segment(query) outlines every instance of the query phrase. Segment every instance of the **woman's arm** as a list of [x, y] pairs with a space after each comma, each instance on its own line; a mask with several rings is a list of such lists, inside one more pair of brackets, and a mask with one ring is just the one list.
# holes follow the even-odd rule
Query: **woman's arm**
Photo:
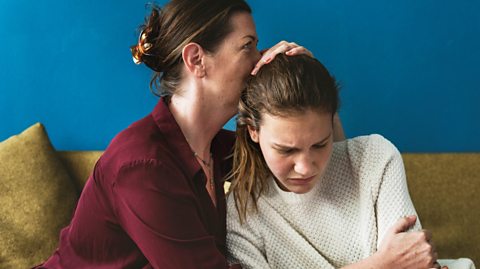
[[224, 269], [228, 268], [226, 259], [217, 246], [215, 237], [209, 234], [198, 212], [195, 197], [193, 193], [186, 191], [188, 183], [183, 181], [184, 177], [179, 169], [174, 167], [167, 167], [159, 161], [151, 160], [146, 160], [123, 166], [119, 172], [113, 189], [115, 210], [120, 225], [127, 235], [133, 240], [147, 260], [152, 268], [179, 268], [186, 269], [209, 268]]
[[369, 137], [368, 158], [375, 160], [375, 165], [380, 165], [380, 169], [373, 169], [379, 171], [371, 174], [371, 181], [373, 197], [376, 197], [376, 213], [378, 236], [377, 247], [378, 251], [370, 257], [346, 268], [350, 269], [355, 268], [441, 268], [436, 264], [437, 255], [434, 247], [431, 242], [431, 235], [429, 231], [421, 230], [421, 226], [416, 217], [416, 212], [410, 197], [407, 186], [405, 172], [401, 155], [394, 145], [384, 138], [377, 135], [373, 135]]
[[333, 130], [334, 138], [333, 136], [334, 142], [343, 141], [346, 139], [342, 123], [338, 114], [336, 112], [333, 118]]
[[408, 232], [409, 229], [415, 225], [416, 220], [416, 216], [409, 216], [400, 219], [389, 229], [378, 251], [371, 256], [354, 264], [349, 265], [342, 268], [344, 269], [391, 268], [399, 269], [420, 268], [441, 268], [436, 262], [437, 256], [433, 246], [429, 242], [431, 239], [431, 234], [427, 231]]

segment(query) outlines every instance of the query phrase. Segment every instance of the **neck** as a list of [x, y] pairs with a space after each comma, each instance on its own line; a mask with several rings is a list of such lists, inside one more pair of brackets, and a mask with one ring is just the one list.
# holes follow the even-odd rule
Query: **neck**
[[206, 160], [210, 159], [210, 151], [211, 143], [214, 137], [228, 120], [233, 116], [235, 112], [228, 113], [221, 105], [212, 103], [212, 99], [202, 94], [202, 91], [196, 90], [189, 91], [184, 91], [180, 94], [176, 94], [172, 96], [169, 106], [170, 110], [191, 148], [201, 159]]

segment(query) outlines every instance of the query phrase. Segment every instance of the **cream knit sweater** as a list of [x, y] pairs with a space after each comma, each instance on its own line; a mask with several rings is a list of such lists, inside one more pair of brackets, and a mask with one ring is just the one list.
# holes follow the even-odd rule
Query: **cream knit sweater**
[[[229, 195], [227, 202], [227, 239], [228, 255], [230, 263], [240, 263], [244, 268], [336, 268], [351, 264], [371, 255], [376, 251], [386, 232], [400, 217], [416, 213], [408, 192], [404, 168], [400, 153], [389, 141], [379, 135], [372, 135], [354, 138], [334, 144], [333, 153], [326, 171], [316, 187], [306, 194], [297, 194], [283, 191], [271, 180], [270, 190], [258, 200], [258, 213], [247, 215], [247, 222], [241, 225], [234, 202], [233, 195]], [[420, 229], [420, 223], [416, 222], [415, 230]]]

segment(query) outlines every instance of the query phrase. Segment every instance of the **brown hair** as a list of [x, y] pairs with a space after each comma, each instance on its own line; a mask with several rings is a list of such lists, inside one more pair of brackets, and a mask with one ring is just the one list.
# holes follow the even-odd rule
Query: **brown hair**
[[157, 91], [162, 95], [173, 95], [181, 79], [182, 55], [183, 46], [194, 41], [207, 51], [212, 53], [216, 51], [221, 42], [232, 30], [230, 19], [235, 12], [246, 12], [251, 13], [251, 9], [244, 0], [172, 0], [162, 8], [153, 5], [150, 16], [146, 18], [146, 23], [142, 25], [138, 43], [130, 48], [136, 64], [142, 62], [154, 71], [150, 86], [153, 92]]
[[[251, 78], [246, 88], [242, 93], [239, 105], [239, 113], [237, 117], [236, 139], [233, 164], [233, 170], [230, 176], [232, 180], [231, 192], [234, 196], [236, 206], [241, 222], [245, 221], [248, 212], [252, 209], [256, 212], [258, 198], [266, 190], [271, 173], [265, 161], [258, 144], [251, 140], [247, 127], [250, 126], [258, 131], [260, 127], [263, 113], [279, 116], [285, 116], [295, 114], [300, 114], [310, 109], [322, 112], [332, 113], [332, 118], [339, 106], [339, 100], [337, 83], [324, 66], [317, 60], [304, 55], [294, 56], [287, 56], [281, 54], [276, 56], [272, 62], [262, 67], [255, 77]], [[250, 198], [253, 206], [249, 207]]]

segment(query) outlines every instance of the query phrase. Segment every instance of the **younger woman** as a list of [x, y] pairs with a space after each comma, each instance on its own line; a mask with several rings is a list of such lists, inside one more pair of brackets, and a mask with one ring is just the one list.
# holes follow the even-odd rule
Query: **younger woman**
[[234, 156], [233, 183], [227, 201], [227, 247], [231, 263], [239, 263], [246, 268], [438, 268], [437, 256], [428, 231], [422, 230], [408, 192], [403, 164], [400, 153], [388, 140], [379, 135], [362, 136], [336, 143], [333, 138], [333, 121], [339, 102], [336, 82], [321, 63], [312, 58], [302, 56], [286, 57], [279, 54], [271, 63], [262, 67], [255, 78], [251, 80], [241, 97], [237, 122], [237, 137]]

